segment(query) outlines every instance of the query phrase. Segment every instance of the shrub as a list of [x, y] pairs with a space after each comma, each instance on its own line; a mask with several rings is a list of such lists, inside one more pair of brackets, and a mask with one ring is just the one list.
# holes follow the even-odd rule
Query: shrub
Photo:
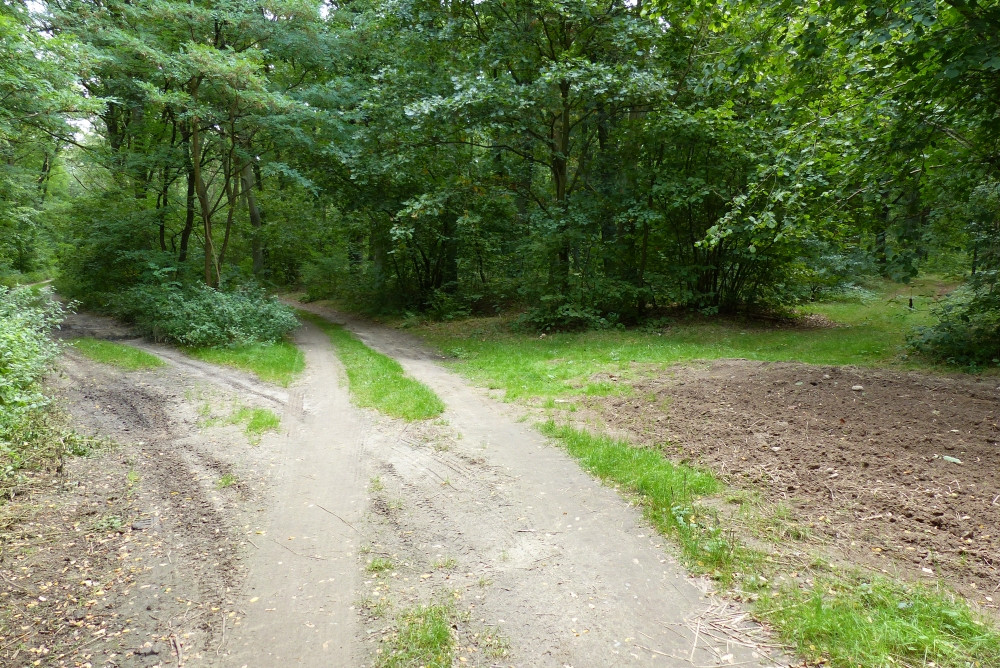
[[33, 291], [27, 288], [10, 289], [0, 285], [0, 440], [6, 440], [15, 428], [19, 428], [31, 412], [41, 409], [48, 402], [40, 388], [40, 381], [59, 352], [59, 347], [48, 335], [50, 329], [60, 323], [64, 310], [62, 305], [52, 299], [50, 290]]
[[219, 347], [271, 342], [278, 340], [298, 325], [292, 310], [274, 298], [268, 298], [259, 288], [245, 288], [225, 293], [206, 286], [184, 286], [174, 283], [160, 285], [143, 285], [127, 290], [113, 301], [112, 310], [115, 314], [135, 323], [146, 333], [159, 340], [166, 340], [197, 347]]
[[81, 453], [87, 445], [86, 441], [60, 426], [49, 410], [49, 401], [41, 387], [42, 378], [50, 369], [53, 361], [59, 353], [59, 345], [49, 337], [50, 329], [60, 323], [65, 307], [52, 299], [49, 290], [34, 291], [28, 288], [11, 289], [0, 286], [0, 498], [8, 498], [22, 478], [20, 471], [27, 469], [39, 469], [59, 462], [66, 453]]
[[531, 310], [520, 317], [514, 325], [525, 330], [546, 332], [551, 331], [571, 331], [591, 329], [606, 329], [617, 322], [613, 315], [604, 318], [596, 309], [566, 301], [562, 297], [554, 296], [542, 296], [542, 305]]
[[974, 367], [1000, 366], [1000, 292], [966, 287], [955, 290], [937, 310], [938, 323], [934, 326], [918, 328], [909, 339], [910, 347], [919, 352], [951, 364]]

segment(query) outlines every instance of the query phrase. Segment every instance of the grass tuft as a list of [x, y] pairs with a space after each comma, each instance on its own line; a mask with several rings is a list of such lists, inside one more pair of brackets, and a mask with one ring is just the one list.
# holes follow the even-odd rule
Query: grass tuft
[[104, 340], [85, 337], [75, 339], [71, 342], [72, 346], [82, 354], [93, 361], [118, 367], [130, 371], [155, 368], [165, 365], [165, 361], [154, 355], [129, 345]]
[[359, 406], [373, 408], [387, 415], [409, 421], [435, 418], [443, 412], [444, 404], [433, 391], [418, 381], [406, 375], [397, 361], [371, 349], [343, 328], [313, 314], [302, 312], [302, 316], [317, 325], [327, 333], [345, 367], [353, 401]]
[[244, 424], [245, 433], [252, 438], [257, 438], [269, 431], [278, 431], [280, 424], [280, 417], [270, 410], [261, 408], [238, 407], [228, 419], [230, 424]]
[[184, 347], [184, 352], [193, 357], [210, 363], [228, 366], [253, 373], [264, 381], [287, 387], [305, 368], [304, 354], [288, 341], [280, 341], [274, 343], [245, 345], [228, 348], [202, 348]]
[[224, 473], [216, 483], [216, 488], [220, 490], [233, 486], [237, 482], [237, 478], [233, 474], [229, 473]]
[[737, 572], [745, 572], [760, 556], [738, 544], [721, 527], [715, 512], [697, 505], [697, 499], [718, 492], [721, 486], [711, 473], [669, 461], [659, 451], [633, 446], [626, 442], [548, 421], [539, 426], [543, 434], [560, 440], [585, 469], [603, 480], [616, 484], [625, 492], [638, 495], [646, 516], [662, 533], [677, 536], [692, 570], [710, 574], [721, 582], [730, 583]]
[[390, 559], [382, 557], [375, 557], [370, 560], [366, 566], [366, 571], [372, 573], [379, 573], [392, 570], [395, 566]]
[[385, 641], [382, 654], [377, 658], [376, 665], [380, 668], [407, 668], [413, 666], [422, 666], [426, 668], [450, 668], [453, 664], [453, 648], [455, 643], [451, 627], [454, 609], [445, 603], [412, 607], [404, 611], [397, 617], [398, 631]]
[[939, 666], [944, 667], [993, 666], [1000, 655], [1000, 633], [978, 621], [965, 603], [925, 586], [902, 584], [880, 576], [856, 576], [819, 578], [808, 590], [788, 586], [758, 600], [758, 611], [777, 628], [783, 640], [796, 646], [808, 661], [829, 665], [833, 668], [853, 668], [857, 666]]

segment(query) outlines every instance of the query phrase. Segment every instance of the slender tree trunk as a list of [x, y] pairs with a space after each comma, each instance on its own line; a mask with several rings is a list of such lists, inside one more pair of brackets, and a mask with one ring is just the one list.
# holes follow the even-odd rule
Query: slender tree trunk
[[187, 260], [189, 241], [193, 229], [195, 216], [195, 177], [190, 152], [190, 134], [189, 130], [183, 130], [182, 135], [184, 147], [186, 170], [186, 204], [185, 223], [181, 233], [178, 261], [182, 263]]
[[251, 235], [252, 272], [257, 277], [263, 272], [264, 266], [263, 241], [261, 236], [263, 224], [262, 214], [257, 202], [255, 192], [256, 176], [252, 159], [242, 168], [242, 181], [243, 191], [246, 201], [252, 230]]
[[194, 174], [195, 190], [200, 207], [204, 233], [204, 246], [205, 250], [204, 263], [204, 276], [205, 284], [211, 287], [219, 287], [220, 279], [220, 274], [213, 241], [212, 218], [212, 211], [206, 184], [203, 177], [201, 164], [202, 150], [199, 118], [194, 116], [191, 120], [191, 158]]

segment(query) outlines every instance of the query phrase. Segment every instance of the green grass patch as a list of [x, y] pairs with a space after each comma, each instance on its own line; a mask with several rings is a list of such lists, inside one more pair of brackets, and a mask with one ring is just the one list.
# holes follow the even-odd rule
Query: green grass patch
[[579, 460], [584, 469], [603, 480], [614, 484], [627, 493], [637, 495], [646, 516], [661, 533], [678, 537], [689, 566], [696, 571], [706, 573], [725, 583], [731, 582], [736, 572], [745, 572], [759, 558], [757, 554], [741, 546], [721, 527], [716, 512], [698, 506], [696, 499], [719, 492], [721, 485], [711, 473], [671, 462], [657, 450], [632, 446], [626, 442], [548, 421], [539, 426], [542, 433], [563, 443], [570, 454]]
[[237, 481], [236, 477], [230, 473], [224, 473], [216, 483], [216, 488], [220, 490], [233, 486]]
[[[453, 359], [458, 370], [482, 385], [505, 392], [507, 400], [626, 393], [629, 380], [649, 369], [700, 360], [739, 358], [761, 361], [795, 361], [814, 364], [928, 368], [927, 364], [906, 356], [906, 336], [914, 327], [931, 323], [932, 296], [915, 296], [915, 309], [909, 309], [909, 292], [899, 285], [893, 290], [884, 287], [879, 293], [867, 292], [861, 298], [809, 304], [801, 309], [804, 315], [821, 315], [837, 326], [778, 325], [734, 319], [682, 318], [659, 330], [594, 331], [540, 335], [511, 331], [508, 321], [501, 318], [472, 319], [459, 322], [424, 323], [413, 330]], [[619, 380], [594, 379], [597, 374], [612, 374]]]
[[422, 666], [426, 668], [451, 668], [453, 660], [453, 650], [455, 642], [451, 627], [454, 609], [445, 603], [411, 607], [401, 612], [397, 619], [397, 631], [384, 641], [383, 652], [376, 658], [376, 665], [380, 668], [407, 668], [413, 666]]
[[238, 407], [227, 419], [229, 424], [243, 424], [246, 434], [253, 439], [258, 438], [268, 431], [278, 431], [280, 424], [280, 417], [269, 409], [245, 407]]
[[228, 348], [198, 348], [186, 347], [182, 350], [190, 356], [210, 363], [228, 366], [253, 373], [264, 381], [287, 387], [305, 368], [304, 355], [291, 342], [283, 340], [275, 343], [242, 345]]
[[70, 344], [82, 354], [90, 359], [100, 363], [111, 365], [131, 371], [155, 368], [166, 364], [158, 357], [140, 349], [128, 345], [110, 341], [86, 337], [73, 340]]
[[427, 386], [406, 375], [397, 361], [368, 347], [346, 330], [313, 314], [302, 312], [302, 316], [322, 328], [328, 335], [346, 369], [352, 398], [357, 405], [373, 408], [389, 416], [409, 420], [430, 419], [438, 416], [444, 411], [444, 403]]
[[853, 668], [857, 666], [901, 667], [934, 665], [944, 668], [958, 668], [995, 666], [1000, 656], [1000, 635], [995, 629], [976, 619], [966, 604], [953, 596], [923, 586], [901, 584], [880, 576], [855, 575], [847, 577], [822, 577], [809, 589], [787, 586], [761, 598], [757, 605], [758, 612], [775, 626], [783, 640], [793, 645], [811, 662], [826, 660], [832, 668]]
[[394, 568], [394, 564], [390, 559], [382, 557], [375, 557], [370, 560], [366, 566], [366, 571], [370, 573], [379, 573], [391, 570]]

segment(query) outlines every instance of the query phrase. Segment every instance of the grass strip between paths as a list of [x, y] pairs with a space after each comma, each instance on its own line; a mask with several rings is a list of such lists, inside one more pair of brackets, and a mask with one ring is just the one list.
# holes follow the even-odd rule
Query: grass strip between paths
[[166, 364], [163, 360], [152, 354], [132, 346], [105, 340], [86, 337], [72, 340], [71, 345], [87, 358], [97, 362], [114, 366], [131, 371], [156, 368]]
[[210, 363], [228, 366], [253, 373], [264, 381], [287, 387], [305, 368], [304, 354], [290, 342], [283, 340], [275, 343], [246, 345], [227, 348], [202, 348], [186, 347], [182, 350], [190, 356]]
[[406, 375], [397, 361], [370, 348], [342, 327], [329, 322], [317, 315], [303, 312], [302, 317], [317, 325], [326, 332], [346, 369], [352, 398], [358, 406], [373, 408], [389, 416], [411, 421], [438, 417], [446, 407], [433, 391], [418, 381]]
[[774, 628], [779, 636], [812, 664], [834, 668], [937, 666], [941, 668], [985, 668], [996, 666], [1000, 651], [1000, 631], [979, 619], [964, 601], [940, 587], [899, 582], [878, 574], [856, 572], [844, 573], [802, 562], [798, 579], [785, 577], [769, 556], [741, 545], [734, 532], [723, 528], [716, 512], [698, 506], [697, 499], [723, 491], [722, 486], [710, 473], [669, 461], [659, 451], [633, 446], [622, 440], [595, 434], [550, 420], [538, 426], [543, 434], [558, 439], [586, 470], [628, 494], [637, 496], [646, 516], [661, 533], [677, 537], [687, 566], [696, 572], [706, 573], [744, 599], [754, 601], [755, 614]]

